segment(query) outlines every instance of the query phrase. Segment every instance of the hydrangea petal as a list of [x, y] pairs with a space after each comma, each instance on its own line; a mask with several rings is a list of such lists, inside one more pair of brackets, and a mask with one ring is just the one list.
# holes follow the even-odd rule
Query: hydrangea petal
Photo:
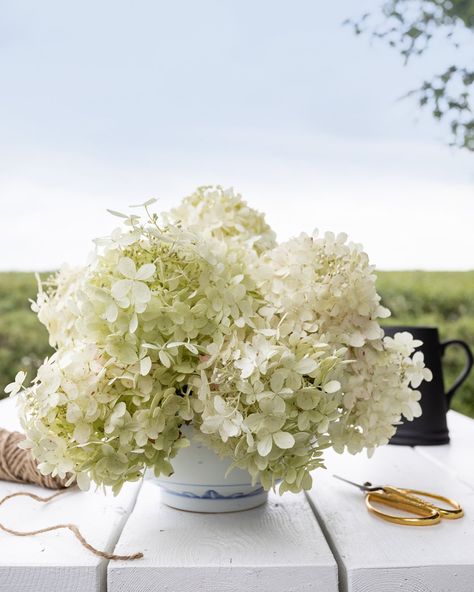
[[267, 435], [257, 441], [257, 448], [258, 452], [262, 457], [266, 457], [271, 452], [272, 446], [272, 438], [271, 434], [267, 434]]
[[295, 443], [295, 439], [293, 435], [288, 432], [280, 431], [273, 434], [273, 439], [275, 443], [279, 448], [284, 449], [288, 449], [293, 447]]
[[142, 282], [134, 282], [133, 284], [132, 291], [135, 302], [142, 303], [146, 303], [150, 300], [151, 296], [150, 288], [146, 284]]
[[129, 257], [122, 257], [119, 262], [117, 268], [120, 273], [129, 279], [136, 279], [136, 265], [134, 261]]
[[138, 270], [135, 277], [136, 280], [144, 281], [148, 280], [152, 278], [156, 271], [156, 268], [154, 264], [143, 264]]
[[125, 298], [132, 288], [133, 284], [131, 280], [122, 279], [115, 282], [112, 286], [111, 292], [114, 299], [119, 300]]

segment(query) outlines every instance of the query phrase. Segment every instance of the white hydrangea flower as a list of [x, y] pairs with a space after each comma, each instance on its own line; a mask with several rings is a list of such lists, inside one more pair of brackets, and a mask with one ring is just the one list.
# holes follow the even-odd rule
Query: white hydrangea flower
[[398, 332], [393, 337], [387, 336], [385, 338], [385, 342], [387, 346], [394, 351], [398, 351], [402, 355], [406, 357], [411, 355], [417, 347], [421, 346], [422, 342], [419, 340], [414, 340], [412, 335], [408, 332]]
[[428, 382], [432, 380], [432, 374], [431, 370], [425, 367], [424, 362], [424, 357], [422, 352], [416, 352], [409, 361], [407, 360], [405, 371], [406, 375], [409, 377], [411, 386], [415, 389], [418, 388], [423, 381], [427, 381]]
[[19, 371], [16, 375], [14, 381], [6, 386], [4, 390], [5, 393], [12, 397], [19, 393], [23, 386], [23, 384], [26, 378], [26, 373], [23, 371]]
[[172, 210], [168, 217], [174, 223], [179, 223], [193, 231], [208, 238], [212, 237], [233, 244], [240, 244], [259, 253], [274, 247], [276, 243], [276, 236], [274, 232], [266, 223], [263, 215], [248, 206], [239, 194], [235, 194], [233, 188], [225, 189], [219, 186], [204, 186], [199, 188], [190, 196], [184, 200], [180, 206]]
[[155, 264], [149, 263], [144, 263], [138, 270], [134, 261], [129, 257], [121, 257], [116, 268], [126, 279], [119, 279], [112, 284], [111, 291], [112, 296], [121, 308], [127, 308], [133, 304], [137, 313], [145, 312], [146, 304], [151, 300], [151, 292], [146, 282], [152, 278], [156, 270]]
[[224, 443], [226, 443], [230, 437], [234, 437], [240, 435], [242, 428], [243, 418], [241, 413], [234, 407], [226, 403], [221, 396], [217, 395], [213, 397], [211, 408], [214, 408], [214, 414], [207, 412], [203, 414], [203, 420], [201, 426], [201, 432], [206, 434], [212, 434], [218, 432]]
[[148, 466], [158, 475], [172, 473], [172, 459], [187, 442], [182, 428], [191, 422], [200, 432], [203, 442], [258, 479], [267, 490], [281, 481], [280, 492], [311, 488], [311, 471], [323, 465], [323, 450], [328, 446], [352, 452], [373, 449], [389, 440], [402, 414], [410, 420], [420, 414], [418, 385], [431, 377], [419, 352], [410, 357], [420, 344], [407, 333], [384, 338], [378, 320], [388, 315], [376, 291], [374, 271], [361, 247], [347, 242], [346, 235], [301, 236], [279, 246], [264, 219], [229, 189], [202, 187], [161, 220], [148, 209], [153, 199], [143, 204], [149, 219], [112, 211], [124, 224], [110, 236], [96, 241], [98, 249], [86, 267], [76, 270], [64, 268], [41, 287], [33, 308], [47, 328], [56, 351], [40, 368], [31, 385], [25, 389], [22, 371], [6, 389], [11, 395], [18, 392], [22, 421], [27, 437], [23, 445], [31, 450], [43, 473], [70, 477], [86, 490], [90, 481], [119, 491], [124, 482], [139, 479]]

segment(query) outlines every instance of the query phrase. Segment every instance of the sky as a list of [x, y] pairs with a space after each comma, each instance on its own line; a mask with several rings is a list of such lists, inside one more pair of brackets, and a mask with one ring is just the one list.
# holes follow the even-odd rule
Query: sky
[[[3, 88], [0, 97], [0, 270], [51, 270], [66, 262], [76, 264], [86, 261], [94, 237], [103, 236], [115, 227], [117, 220], [106, 213], [107, 208], [121, 210], [156, 196], [158, 211], [168, 209], [202, 183], [232, 186], [254, 207], [266, 213], [280, 240], [315, 229], [347, 232], [353, 241], [363, 243], [373, 263], [382, 269], [474, 269], [474, 155], [448, 146], [447, 131], [418, 110], [414, 100], [399, 98], [460, 56], [444, 42], [436, 42], [429, 54], [405, 67], [396, 51], [354, 34], [341, 22], [381, 6], [376, 0], [317, 3], [312, 0], [207, 0], [162, 0], [81, 2], [3, 0], [0, 24], [0, 68]], [[461, 60], [473, 63], [474, 49], [472, 45], [461, 50]]]

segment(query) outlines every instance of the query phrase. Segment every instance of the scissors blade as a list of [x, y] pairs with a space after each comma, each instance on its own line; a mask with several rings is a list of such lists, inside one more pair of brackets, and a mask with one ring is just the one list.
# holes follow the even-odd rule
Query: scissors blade
[[361, 490], [361, 491], [366, 492], [375, 491], [380, 489], [381, 488], [377, 486], [373, 486], [370, 482], [363, 483], [365, 484], [360, 484], [349, 480], [340, 476], [333, 474], [332, 476], [346, 483], [354, 486]]

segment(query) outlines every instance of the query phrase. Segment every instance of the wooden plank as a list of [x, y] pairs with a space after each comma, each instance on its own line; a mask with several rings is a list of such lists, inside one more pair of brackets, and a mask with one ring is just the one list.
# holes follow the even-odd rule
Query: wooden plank
[[[393, 592], [398, 589], [407, 592], [472, 592], [474, 585], [474, 492], [450, 474], [409, 447], [385, 446], [377, 450], [373, 458], [369, 459], [363, 455], [353, 456], [328, 453], [328, 471], [316, 471], [314, 488], [309, 495], [339, 565], [340, 589], [345, 592]], [[459, 501], [466, 511], [466, 517], [456, 521], [442, 521], [439, 525], [428, 527], [408, 527], [385, 522], [370, 514], [365, 508], [363, 494], [356, 488], [333, 479], [332, 472], [357, 482], [370, 481], [375, 484], [390, 484], [441, 493]]]
[[145, 482], [139, 495], [135, 509], [124, 530], [117, 546], [117, 553], [126, 553], [139, 549], [145, 553], [144, 559], [135, 563], [115, 562], [108, 565], [108, 592], [125, 592], [136, 590], [148, 592], [163, 590], [170, 592], [204, 591], [209, 592], [311, 592], [333, 592], [337, 590], [337, 566], [304, 495], [271, 495], [268, 504], [251, 510], [228, 514], [199, 514], [172, 509], [160, 503], [160, 490], [156, 483], [151, 480]]
[[433, 446], [424, 446], [416, 447], [417, 452], [441, 466], [446, 470], [453, 473], [456, 477], [474, 489], [474, 420], [468, 417], [454, 411], [448, 411], [448, 427], [450, 431], [451, 442], [447, 445]]
[[[85, 550], [69, 531], [62, 530], [34, 536], [16, 537], [0, 531], [0, 592], [94, 592], [106, 589], [106, 561]], [[134, 505], [140, 484], [128, 484], [118, 497], [93, 491], [85, 493], [75, 489], [44, 505], [26, 497], [14, 498], [0, 508], [0, 522], [16, 530], [33, 530], [59, 523], [72, 522], [77, 524], [82, 533], [93, 546], [103, 550], [112, 551], [126, 520]], [[12, 400], [0, 401], [0, 425], [8, 429], [18, 429], [18, 423]], [[52, 492], [38, 487], [0, 481], [0, 497], [16, 491], [30, 491], [42, 496]]]

